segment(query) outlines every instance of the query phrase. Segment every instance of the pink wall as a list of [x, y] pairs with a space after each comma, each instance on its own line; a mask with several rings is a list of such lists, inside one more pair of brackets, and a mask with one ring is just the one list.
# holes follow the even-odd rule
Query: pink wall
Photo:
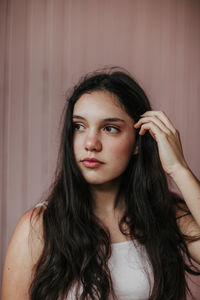
[[58, 124], [62, 108], [64, 104], [64, 92], [75, 83], [80, 76], [87, 72], [106, 65], [117, 65], [127, 68], [143, 86], [149, 96], [154, 109], [165, 111], [180, 132], [185, 156], [190, 167], [198, 178], [200, 175], [200, 167], [199, 152], [200, 144], [199, 133], [200, 123], [199, 119], [200, 107], [200, 2], [196, 0], [78, 0], [74, 1], [70, 0], [0, 0], [0, 36], [1, 40], [0, 59], [1, 104], [0, 115], [0, 140], [2, 145], [0, 155], [1, 183], [1, 224], [0, 228], [1, 258], [1, 265], [9, 239], [19, 217], [40, 199], [42, 194], [50, 183], [55, 165], [57, 147], [59, 139], [59, 131]]

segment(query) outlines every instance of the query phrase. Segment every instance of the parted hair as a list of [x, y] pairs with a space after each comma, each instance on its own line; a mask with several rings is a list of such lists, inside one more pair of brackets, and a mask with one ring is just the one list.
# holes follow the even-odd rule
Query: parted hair
[[[76, 288], [76, 299], [98, 299], [107, 300], [110, 294], [117, 300], [113, 287], [111, 275], [108, 266], [108, 261], [111, 255], [111, 241], [109, 231], [93, 212], [92, 207], [93, 199], [90, 190], [89, 185], [83, 177], [76, 163], [73, 150], [73, 134], [74, 130], [72, 120], [74, 105], [83, 94], [95, 91], [106, 91], [117, 97], [121, 106], [136, 123], [139, 119], [140, 115], [151, 109], [150, 103], [145, 93], [141, 87], [127, 71], [117, 66], [97, 70], [82, 77], [76, 85], [70, 90], [62, 116], [62, 126], [60, 144], [54, 181], [46, 198], [47, 208], [39, 211], [38, 216], [42, 215], [44, 245], [42, 253], [34, 269], [34, 276], [29, 290], [30, 300], [36, 300], [43, 299], [47, 300], [66, 299], [72, 287]], [[149, 300], [186, 300], [186, 296], [190, 291], [186, 279], [186, 274], [200, 275], [191, 258], [186, 243], [198, 239], [198, 237], [190, 238], [182, 234], [177, 224], [176, 210], [178, 207], [183, 210], [183, 214], [190, 214], [189, 210], [183, 207], [184, 201], [169, 189], [166, 175], [161, 164], [156, 142], [148, 132], [141, 136], [136, 128], [136, 140], [138, 147], [138, 154], [132, 156], [123, 174], [118, 194], [115, 201], [116, 208], [122, 196], [125, 201], [126, 209], [119, 223], [119, 227], [122, 233], [130, 238], [135, 239], [145, 247], [153, 271], [154, 281]], [[129, 228], [128, 232], [123, 228]]]

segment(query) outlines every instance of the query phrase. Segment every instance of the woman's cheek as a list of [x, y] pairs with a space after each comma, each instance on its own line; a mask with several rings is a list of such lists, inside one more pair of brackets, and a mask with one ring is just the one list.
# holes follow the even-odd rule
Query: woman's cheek
[[83, 147], [83, 142], [82, 142], [80, 137], [78, 138], [79, 137], [75, 137], [73, 141], [73, 148], [75, 156], [77, 156], [79, 152], [80, 155], [80, 150], [82, 150], [84, 146]]
[[122, 154], [130, 156], [128, 155], [132, 154], [135, 142], [135, 138], [134, 137], [129, 135], [130, 134], [126, 134], [123, 139], [122, 139], [118, 145], [119, 152]]
[[128, 142], [124, 140], [123, 140], [119, 143], [118, 143], [111, 145], [108, 149], [109, 154], [110, 152], [111, 157], [116, 159], [120, 159], [120, 160], [124, 158], [125, 160], [129, 159], [129, 158], [132, 153], [132, 145]]

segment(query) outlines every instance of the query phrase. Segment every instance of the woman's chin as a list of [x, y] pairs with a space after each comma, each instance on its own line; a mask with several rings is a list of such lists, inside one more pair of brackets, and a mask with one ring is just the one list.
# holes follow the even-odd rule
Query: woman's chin
[[85, 178], [85, 180], [86, 180], [88, 184], [95, 186], [96, 185], [101, 186], [99, 185], [104, 186], [108, 186], [112, 185], [117, 181], [119, 184], [120, 177], [116, 178], [107, 178], [103, 177], [105, 178]]
[[101, 185], [107, 183], [107, 181], [100, 179], [94, 179], [96, 178], [92, 179], [85, 178], [86, 182], [91, 185]]

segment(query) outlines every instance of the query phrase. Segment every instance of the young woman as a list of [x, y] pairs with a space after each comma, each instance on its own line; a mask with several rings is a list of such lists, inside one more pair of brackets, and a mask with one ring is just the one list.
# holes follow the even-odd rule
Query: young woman
[[[13, 235], [7, 251], [4, 269], [2, 292], [2, 300], [21, 300], [25, 299], [38, 300], [72, 299], [167, 300], [184, 300], [188, 291], [186, 277], [188, 273], [200, 275], [198, 268], [193, 265], [193, 260], [200, 264], [200, 184], [189, 168], [183, 154], [179, 133], [163, 111], [152, 111], [148, 100], [143, 90], [128, 73], [114, 68], [86, 75], [74, 88], [66, 104], [56, 178], [46, 201], [26, 213], [20, 220]], [[165, 174], [168, 174], [176, 184], [182, 194], [183, 200], [169, 190]]]

